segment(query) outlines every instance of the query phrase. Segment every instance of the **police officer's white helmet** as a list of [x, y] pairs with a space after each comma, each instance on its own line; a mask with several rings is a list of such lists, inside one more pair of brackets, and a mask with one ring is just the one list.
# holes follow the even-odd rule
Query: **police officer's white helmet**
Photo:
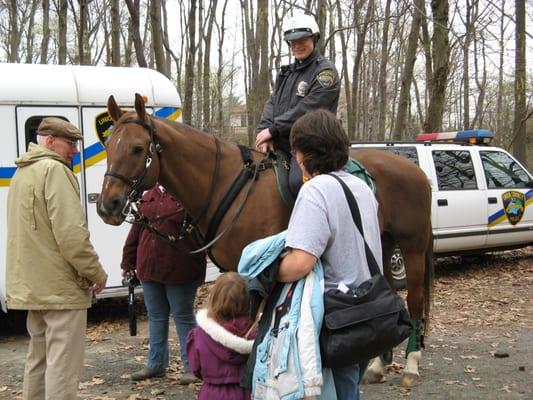
[[289, 18], [283, 26], [284, 34], [284, 40], [287, 42], [307, 37], [316, 36], [317, 40], [320, 36], [319, 27], [314, 17], [310, 15], [304, 14], [299, 14]]

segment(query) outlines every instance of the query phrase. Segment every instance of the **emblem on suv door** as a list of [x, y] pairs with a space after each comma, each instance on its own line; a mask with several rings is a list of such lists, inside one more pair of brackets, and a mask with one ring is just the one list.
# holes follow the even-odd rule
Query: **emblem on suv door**
[[509, 221], [512, 225], [516, 225], [521, 219], [524, 213], [525, 205], [525, 196], [523, 193], [516, 191], [508, 191], [502, 194], [502, 199], [506, 216]]

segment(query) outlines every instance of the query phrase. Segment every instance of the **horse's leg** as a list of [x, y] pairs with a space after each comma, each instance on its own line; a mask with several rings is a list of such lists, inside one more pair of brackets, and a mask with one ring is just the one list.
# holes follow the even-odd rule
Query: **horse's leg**
[[[385, 366], [390, 364], [392, 361], [392, 354], [393, 348], [388, 353], [370, 360], [369, 365], [362, 379], [362, 383], [367, 384], [380, 383], [385, 382]], [[381, 238], [382, 244], [382, 250], [384, 273], [385, 276], [392, 288], [392, 275], [390, 262], [391, 260], [392, 254], [396, 244], [390, 235], [384, 233]]]
[[407, 303], [411, 319], [411, 323], [413, 328], [409, 338], [406, 353], [407, 360], [402, 379], [402, 385], [407, 386], [411, 386], [416, 383], [419, 377], [419, 365], [421, 358], [421, 350], [423, 343], [422, 330], [422, 320], [424, 316], [424, 285], [425, 253], [419, 250], [401, 250], [404, 258], [407, 271], [406, 281], [408, 293], [407, 296]]

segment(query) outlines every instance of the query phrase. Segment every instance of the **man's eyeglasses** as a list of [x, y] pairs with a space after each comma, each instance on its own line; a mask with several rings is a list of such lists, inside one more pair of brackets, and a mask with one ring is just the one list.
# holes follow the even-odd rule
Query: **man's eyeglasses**
[[70, 147], [75, 148], [76, 148], [77, 150], [79, 141], [78, 140], [74, 140], [68, 139], [64, 137], [61, 137], [64, 141], [70, 145]]

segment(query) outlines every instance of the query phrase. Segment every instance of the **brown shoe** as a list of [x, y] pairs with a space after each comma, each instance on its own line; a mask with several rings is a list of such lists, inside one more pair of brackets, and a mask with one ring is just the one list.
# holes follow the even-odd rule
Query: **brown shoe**
[[165, 369], [155, 368], [150, 368], [146, 367], [141, 370], [133, 373], [131, 375], [131, 379], [135, 381], [138, 381], [152, 378], [165, 376], [166, 372]]
[[188, 385], [188, 384], [200, 382], [200, 379], [196, 377], [193, 373], [189, 372], [183, 373], [179, 380], [179, 384], [182, 385]]

